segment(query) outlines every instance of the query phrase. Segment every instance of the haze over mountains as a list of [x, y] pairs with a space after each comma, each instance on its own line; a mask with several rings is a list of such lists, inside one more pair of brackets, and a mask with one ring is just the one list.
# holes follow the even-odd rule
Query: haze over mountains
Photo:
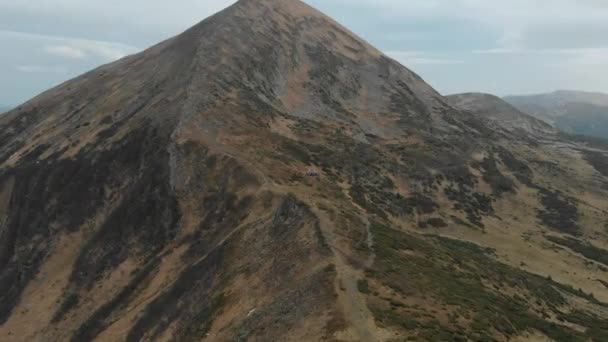
[[402, 341], [510, 340], [608, 341], [608, 148], [569, 140], [493, 96], [473, 94], [444, 98], [418, 76], [326, 16], [298, 0], [242, 0], [184, 32], [145, 51], [91, 71], [46, 92], [0, 117], [0, 341]]
[[526, 96], [511, 96], [505, 97], [505, 100], [524, 112], [546, 122], [567, 133], [594, 136], [602, 138], [608, 138], [608, 94], [587, 92], [567, 91], [557, 91], [552, 93]]

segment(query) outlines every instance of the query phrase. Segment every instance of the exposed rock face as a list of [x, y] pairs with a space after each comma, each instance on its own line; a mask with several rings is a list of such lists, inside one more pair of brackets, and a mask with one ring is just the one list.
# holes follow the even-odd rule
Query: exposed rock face
[[591, 147], [540, 133], [531, 145], [518, 133], [488, 123], [476, 114], [454, 107], [417, 76], [322, 14], [297, 0], [242, 0], [178, 36], [142, 52], [90, 72], [46, 92], [0, 118], [0, 340], [31, 341], [203, 340], [214, 341], [379, 341], [414, 337], [424, 340], [485, 339], [506, 340], [544, 335], [556, 340], [602, 340], [605, 332], [608, 274], [605, 256], [608, 238], [606, 153], [602, 146]]

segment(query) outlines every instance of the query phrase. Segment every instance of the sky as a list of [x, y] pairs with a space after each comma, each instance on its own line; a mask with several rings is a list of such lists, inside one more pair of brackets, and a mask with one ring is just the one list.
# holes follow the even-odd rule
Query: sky
[[[383, 51], [417, 73], [443, 94], [474, 91], [505, 95], [540, 93], [563, 89], [608, 92], [608, 0], [312, 0], [309, 4], [328, 14]], [[229, 0], [0, 0], [0, 106], [15, 106], [49, 88], [95, 67], [139, 51], [184, 30], [234, 2]]]

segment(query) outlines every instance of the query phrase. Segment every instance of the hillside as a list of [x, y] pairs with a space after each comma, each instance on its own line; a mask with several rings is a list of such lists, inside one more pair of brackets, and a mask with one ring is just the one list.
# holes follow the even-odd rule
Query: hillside
[[391, 59], [331, 19], [298, 0], [242, 0], [179, 35], [139, 53], [87, 73], [43, 93], [0, 118], [0, 341], [291, 341], [510, 340], [605, 341], [608, 337], [608, 150], [540, 132], [531, 139], [450, 104], [415, 73]]
[[555, 130], [548, 124], [529, 115], [522, 112], [505, 101], [500, 98], [490, 94], [476, 93], [465, 93], [463, 94], [457, 94], [446, 96], [446, 99], [454, 106], [467, 111], [483, 119], [487, 119], [514, 133], [518, 132], [527, 136], [541, 134], [554, 134]]
[[529, 96], [509, 96], [504, 99], [522, 111], [548, 123], [565, 132], [572, 134], [576, 134], [592, 136], [603, 138], [608, 138], [608, 94], [568, 91], [558, 91], [553, 93]]

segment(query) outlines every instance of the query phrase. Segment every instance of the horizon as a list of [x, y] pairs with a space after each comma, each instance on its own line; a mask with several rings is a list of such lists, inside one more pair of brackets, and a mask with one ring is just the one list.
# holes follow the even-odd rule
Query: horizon
[[[603, 93], [608, 93], [608, 39], [600, 34], [608, 25], [601, 20], [608, 14], [608, 5], [591, 0], [582, 2], [571, 0], [529, 2], [518, 0], [507, 6], [496, 1], [476, 2], [461, 0], [414, 0], [406, 3], [390, 0], [379, 3], [369, 0], [357, 0], [352, 2], [311, 0], [305, 2], [323, 12], [420, 76], [443, 95], [471, 92], [489, 93], [500, 97], [538, 95], [564, 90]], [[68, 0], [40, 0], [36, 5], [0, 0], [0, 42], [4, 47], [0, 62], [0, 106], [15, 107], [44, 91], [94, 68], [142, 50], [180, 33], [211, 15], [235, 2], [231, 0], [186, 1], [181, 7], [167, 7], [163, 2], [138, 0], [116, 8], [112, 2]]]

